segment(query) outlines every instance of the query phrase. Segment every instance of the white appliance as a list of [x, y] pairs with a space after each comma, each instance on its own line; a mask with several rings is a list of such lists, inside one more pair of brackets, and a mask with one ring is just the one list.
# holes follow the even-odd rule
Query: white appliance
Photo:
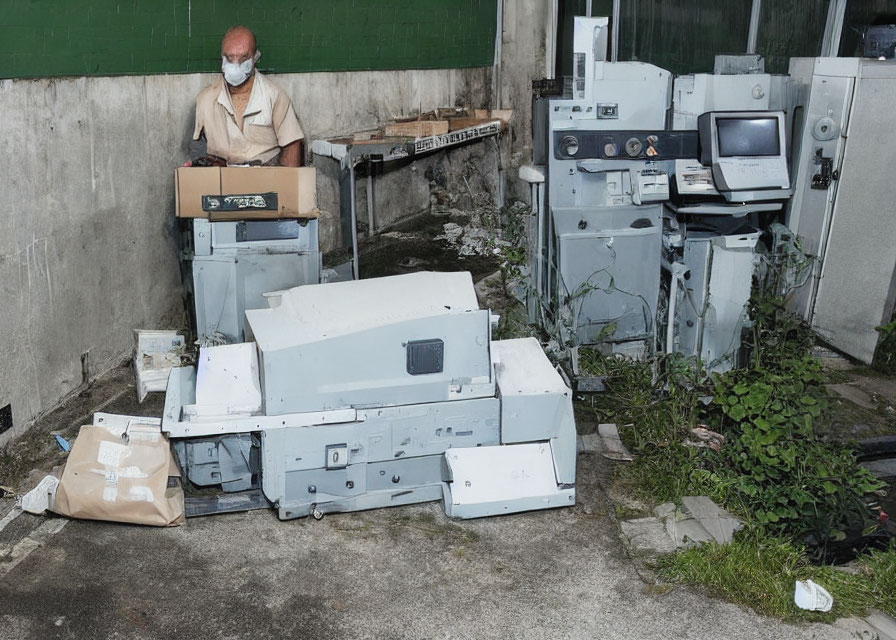
[[874, 328], [891, 320], [894, 304], [894, 270], [896, 266], [896, 214], [892, 190], [896, 180], [896, 164], [893, 160], [893, 132], [896, 120], [896, 63], [852, 58], [793, 58], [789, 67], [795, 93], [793, 149], [794, 195], [787, 213], [787, 226], [801, 238], [803, 251], [816, 257], [812, 275], [790, 300], [791, 308], [803, 316], [826, 342], [865, 363], [871, 363], [879, 335]]

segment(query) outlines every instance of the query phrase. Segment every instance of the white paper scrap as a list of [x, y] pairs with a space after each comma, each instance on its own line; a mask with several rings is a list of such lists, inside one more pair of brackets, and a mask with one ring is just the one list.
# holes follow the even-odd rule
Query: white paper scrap
[[25, 511], [34, 514], [41, 514], [51, 506], [53, 497], [60, 481], [54, 476], [49, 475], [44, 477], [36, 487], [21, 497], [21, 508]]
[[146, 486], [132, 486], [129, 491], [128, 498], [133, 501], [139, 501], [152, 502], [154, 499], [154, 494], [150, 488]]
[[112, 442], [104, 441], [99, 444], [97, 459], [100, 464], [112, 467], [118, 467], [122, 456], [128, 448], [123, 444], [116, 443]]

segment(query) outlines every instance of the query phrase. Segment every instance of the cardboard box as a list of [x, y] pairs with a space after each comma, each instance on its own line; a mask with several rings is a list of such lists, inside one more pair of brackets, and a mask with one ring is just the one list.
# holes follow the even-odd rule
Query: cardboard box
[[454, 118], [449, 118], [449, 131], [453, 132], [459, 130], [479, 126], [498, 120], [498, 118], [489, 119], [491, 118], [462, 117], [456, 117]]
[[[176, 212], [177, 217], [208, 218], [215, 220], [227, 220], [287, 218], [318, 218], [316, 203], [316, 171], [311, 167], [180, 167], [175, 172]], [[202, 195], [229, 195], [271, 193], [278, 193], [278, 210], [215, 211], [211, 215], [202, 209]]]
[[176, 211], [177, 217], [197, 218], [195, 217], [208, 218], [207, 212], [203, 211], [201, 201], [203, 195], [221, 195], [220, 167], [179, 167], [175, 173]]
[[435, 121], [411, 121], [407, 122], [393, 123], [386, 125], [384, 132], [385, 136], [413, 137], [418, 138], [444, 134], [449, 132], [449, 124], [447, 120], [437, 120]]
[[476, 109], [474, 112], [474, 117], [478, 118], [491, 120], [498, 119], [502, 121], [502, 125], [506, 126], [509, 122], [513, 114], [513, 109], [493, 109], [489, 110], [485, 109]]

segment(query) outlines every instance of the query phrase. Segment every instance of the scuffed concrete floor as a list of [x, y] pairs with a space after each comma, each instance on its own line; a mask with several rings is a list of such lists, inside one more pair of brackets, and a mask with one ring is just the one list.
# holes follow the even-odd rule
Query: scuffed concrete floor
[[[161, 529], [20, 515], [0, 529], [0, 638], [268, 638], [526, 638], [853, 639], [854, 633], [827, 625], [786, 625], [693, 590], [644, 582], [622, 546], [614, 510], [606, 493], [611, 462], [587, 454], [579, 457], [576, 504], [573, 508], [472, 521], [448, 521], [439, 503], [282, 522], [269, 510], [192, 519], [178, 528]], [[24, 492], [63, 459], [50, 432], [73, 437], [94, 411], [148, 415], [161, 414], [163, 394], [152, 394], [142, 406], [136, 402], [131, 369], [125, 365], [97, 381], [0, 452], [0, 483]], [[500, 260], [494, 255], [469, 256], [458, 261], [456, 249], [444, 240], [433, 241], [447, 223], [466, 224], [462, 215], [448, 211], [418, 218], [362, 243], [362, 267], [368, 276], [412, 271], [470, 269], [477, 281], [496, 269]], [[500, 277], [480, 283], [492, 301]], [[15, 501], [0, 498], [0, 524]], [[379, 254], [390, 258], [382, 263], [370, 258]]]
[[[99, 411], [129, 415], [152, 416], [161, 416], [164, 404], [164, 393], [149, 394], [142, 405], [137, 399], [132, 365], [129, 361], [92, 381], [88, 387], [75, 394], [66, 402], [37, 421], [22, 435], [0, 450], [0, 484], [22, 493], [33, 486], [56, 465], [64, 464], [66, 455], [60, 449], [53, 435], [58, 434], [70, 440], [76, 438], [80, 425], [91, 424], [93, 413]], [[0, 499], [0, 518], [9, 506]]]
[[[34, 549], [9, 570], [0, 564], [0, 638], [248, 638], [271, 637], [328, 638], [728, 638], [851, 638], [846, 632], [825, 625], [791, 626], [686, 589], [668, 590], [643, 582], [623, 550], [616, 521], [601, 484], [609, 463], [598, 456], [579, 457], [577, 505], [573, 508], [471, 521], [448, 521], [439, 503], [282, 522], [270, 510], [191, 519], [182, 527], [162, 529], [70, 520], [56, 535], [39, 535], [51, 519], [22, 514], [0, 531], [0, 557], [15, 549]], [[73, 399], [60, 415], [76, 419], [112, 398], [104, 410], [135, 410], [130, 370], [122, 367], [87, 394]], [[141, 409], [158, 408], [162, 394], [155, 394]], [[1, 500], [7, 511], [12, 499]]]

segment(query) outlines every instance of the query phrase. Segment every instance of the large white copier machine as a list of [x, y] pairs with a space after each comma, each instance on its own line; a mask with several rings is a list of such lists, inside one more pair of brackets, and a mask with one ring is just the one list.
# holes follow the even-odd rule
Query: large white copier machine
[[596, 345], [611, 352], [640, 358], [661, 350], [698, 357], [706, 371], [725, 371], [736, 364], [755, 263], [754, 251], [761, 227], [781, 213], [791, 193], [787, 160], [787, 77], [764, 74], [759, 56], [718, 56], [715, 72], [674, 77], [667, 71], [642, 62], [606, 62], [607, 18], [575, 18], [573, 76], [562, 96], [537, 99], [533, 119], [536, 159], [547, 182], [543, 203], [535, 203], [538, 216], [531, 266], [532, 284], [544, 324], [567, 345]]
[[299, 287], [267, 295], [269, 308], [246, 311], [246, 343], [201, 348], [197, 366], [173, 369], [168, 384], [162, 428], [169, 435], [184, 474], [194, 485], [219, 487], [225, 492], [261, 491], [283, 519], [443, 499], [449, 516], [465, 518], [572, 505], [575, 499], [576, 437], [570, 389], [534, 339], [497, 341], [490, 338], [495, 316], [479, 308], [470, 273], [424, 273]]

